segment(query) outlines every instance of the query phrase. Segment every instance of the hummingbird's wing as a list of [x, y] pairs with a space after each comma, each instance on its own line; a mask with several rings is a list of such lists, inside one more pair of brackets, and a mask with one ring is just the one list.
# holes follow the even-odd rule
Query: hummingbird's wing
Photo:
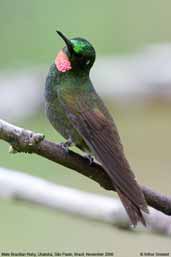
[[74, 103], [72, 95], [69, 99], [61, 99], [63, 105], [65, 109], [67, 116], [79, 133], [82, 136], [89, 147], [103, 166], [107, 174], [108, 174], [112, 181], [133, 224], [136, 225], [139, 220], [145, 225], [145, 222], [141, 210], [148, 212], [148, 210], [144, 196], [139, 186], [136, 181], [133, 173], [124, 155], [123, 149], [120, 140], [119, 135], [116, 128], [111, 119], [109, 119], [110, 116], [106, 108], [103, 112], [97, 105], [93, 109], [88, 105], [88, 100], [83, 97], [79, 97]]

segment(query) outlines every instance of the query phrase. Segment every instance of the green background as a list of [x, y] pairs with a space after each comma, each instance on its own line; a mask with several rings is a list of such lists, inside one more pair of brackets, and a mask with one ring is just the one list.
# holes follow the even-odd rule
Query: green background
[[[48, 65], [53, 62], [55, 55], [63, 45], [62, 41], [57, 37], [55, 30], [59, 29], [71, 37], [80, 36], [88, 38], [96, 46], [98, 56], [123, 54], [140, 49], [147, 44], [165, 42], [169, 42], [171, 38], [170, 27], [171, 18], [170, 14], [171, 2], [166, 0], [138, 1], [134, 0], [130, 1], [89, 1], [58, 1], [51, 0], [47, 1], [33, 0], [27, 1], [13, 0], [0, 0], [0, 70], [26, 68], [36, 65]], [[21, 204], [11, 201], [0, 200], [0, 250], [7, 251], [15, 250], [20, 251], [80, 251], [113, 251], [116, 256], [139, 256], [140, 251], [150, 251], [154, 252], [158, 250], [171, 251], [170, 239], [163, 236], [144, 233], [135, 233], [119, 230], [111, 226], [88, 221], [61, 213], [57, 213], [38, 207]], [[111, 100], [105, 99], [118, 125], [127, 156], [140, 182], [164, 193], [170, 194], [171, 169], [170, 150], [170, 133], [171, 123], [170, 106], [151, 103], [147, 106], [134, 106], [125, 109], [119, 106], [114, 105]], [[63, 185], [88, 191], [114, 196], [114, 193], [105, 191], [92, 181], [70, 170], [34, 155], [19, 154], [13, 155], [8, 155], [8, 147], [6, 143], [0, 142], [0, 165], [35, 175]], [[32, 129], [44, 133], [48, 139], [58, 142], [63, 140], [53, 129], [48, 122], [42, 110], [29, 120], [20, 121], [17, 125]]]
[[26, 65], [37, 64], [44, 64], [51, 63], [58, 48], [63, 46], [63, 42], [58, 38], [55, 32], [57, 29], [62, 31], [71, 37], [80, 36], [88, 38], [95, 45], [98, 54], [115, 54], [130, 51], [141, 48], [144, 44], [171, 40], [170, 25], [170, 16], [171, 2], [168, 0], [163, 1], [159, 0], [148, 0], [140, 1], [134, 0], [130, 1], [126, 0], [117, 1], [113, 0], [102, 1], [94, 0], [88, 0], [84, 1], [74, 0], [69, 1], [63, 0], [51, 0], [47, 1], [37, 0], [0, 0], [0, 45], [0, 63], [1, 67], [22, 67]]

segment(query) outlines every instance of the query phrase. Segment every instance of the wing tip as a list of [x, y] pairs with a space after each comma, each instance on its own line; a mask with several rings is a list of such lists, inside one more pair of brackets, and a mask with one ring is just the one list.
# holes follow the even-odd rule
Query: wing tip
[[119, 196], [122, 202], [129, 217], [132, 225], [134, 226], [135, 228], [139, 221], [140, 222], [146, 227], [147, 225], [143, 214], [142, 211], [146, 213], [149, 213], [148, 207], [145, 205], [138, 206], [136, 205], [132, 202], [119, 190], [117, 190]]

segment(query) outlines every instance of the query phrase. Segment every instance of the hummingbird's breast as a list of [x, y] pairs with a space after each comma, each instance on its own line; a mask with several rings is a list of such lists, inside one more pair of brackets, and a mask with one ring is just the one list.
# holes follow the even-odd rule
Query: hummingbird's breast
[[52, 64], [49, 71], [46, 81], [45, 90], [45, 107], [47, 116], [50, 122], [55, 129], [56, 130], [66, 139], [67, 139], [71, 138], [75, 145], [79, 147], [80, 149], [84, 150], [88, 149], [88, 147], [81, 136], [80, 135], [69, 120], [63, 106], [62, 105], [60, 101], [59, 94], [59, 90], [61, 86], [60, 81], [60, 75], [57, 69], [56, 68], [55, 64]]

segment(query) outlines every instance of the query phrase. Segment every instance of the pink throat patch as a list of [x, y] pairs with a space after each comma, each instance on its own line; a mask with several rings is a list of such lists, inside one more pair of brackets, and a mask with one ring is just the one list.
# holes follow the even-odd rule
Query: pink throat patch
[[60, 72], [64, 72], [63, 73], [72, 69], [71, 64], [66, 54], [61, 50], [56, 57], [55, 62], [57, 68]]

